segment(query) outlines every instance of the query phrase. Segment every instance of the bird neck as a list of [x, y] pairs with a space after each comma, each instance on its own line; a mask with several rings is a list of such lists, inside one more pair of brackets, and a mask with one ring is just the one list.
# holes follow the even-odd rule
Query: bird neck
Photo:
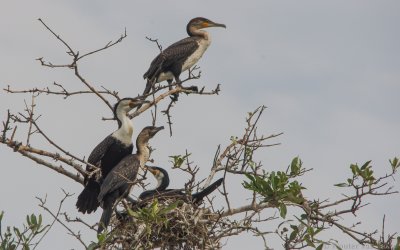
[[137, 154], [139, 158], [140, 164], [141, 167], [144, 168], [144, 166], [149, 159], [150, 155], [150, 151], [148, 145], [148, 143], [137, 143]]
[[119, 129], [113, 133], [113, 136], [119, 140], [123, 143], [127, 145], [128, 145], [132, 144], [133, 126], [132, 122], [126, 114], [125, 112], [120, 112], [116, 114], [118, 121], [119, 125]]
[[156, 180], [158, 181], [157, 188], [154, 190], [158, 191], [162, 191], [166, 189], [169, 185], [169, 177], [167, 176], [165, 176], [161, 179]]
[[207, 40], [210, 38], [210, 37], [207, 31], [198, 29], [196, 29], [192, 26], [187, 28], [187, 32], [189, 36], [196, 36], [201, 37]]

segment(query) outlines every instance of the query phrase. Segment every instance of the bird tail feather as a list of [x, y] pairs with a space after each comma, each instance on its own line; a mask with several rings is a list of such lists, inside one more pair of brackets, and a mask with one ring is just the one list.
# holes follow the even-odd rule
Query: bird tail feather
[[97, 233], [99, 234], [105, 229], [106, 229], [110, 221], [112, 213], [112, 204], [107, 204], [107, 206], [104, 206], [103, 211], [98, 227]]
[[144, 96], [150, 93], [151, 89], [153, 85], [152, 81], [149, 79], [147, 79], [147, 81], [145, 89], [142, 95]]
[[86, 213], [90, 214], [92, 212], [96, 211], [99, 206], [99, 203], [97, 199], [98, 195], [100, 191], [100, 184], [92, 180], [89, 180], [88, 184], [86, 185], [84, 189], [78, 197], [78, 199], [76, 205], [78, 211], [85, 214]]

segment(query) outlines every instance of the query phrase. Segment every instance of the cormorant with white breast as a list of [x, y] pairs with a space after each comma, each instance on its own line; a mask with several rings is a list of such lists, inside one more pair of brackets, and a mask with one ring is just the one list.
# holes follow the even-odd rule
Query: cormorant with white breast
[[136, 98], [123, 98], [116, 104], [115, 104], [113, 112], [115, 117], [118, 122], [118, 130], [109, 135], [93, 149], [88, 158], [88, 162], [101, 169], [96, 173], [92, 173], [97, 169], [93, 169], [90, 165], [86, 165], [86, 170], [90, 174], [84, 177], [84, 189], [78, 197], [76, 206], [81, 213], [90, 213], [96, 211], [99, 205], [97, 198], [100, 191], [100, 186], [102, 181], [117, 163], [125, 156], [132, 153], [133, 147], [132, 141], [133, 125], [127, 114], [131, 110], [147, 101]]
[[99, 203], [102, 205], [103, 211], [98, 227], [98, 233], [100, 233], [108, 226], [112, 213], [113, 207], [117, 199], [126, 197], [129, 194], [130, 188], [136, 179], [139, 168], [143, 169], [149, 158], [150, 150], [148, 147], [149, 140], [154, 137], [155, 134], [164, 128], [163, 126], [159, 127], [149, 126], [143, 129], [138, 136], [136, 141], [137, 153], [132, 155], [132, 153], [124, 157], [112, 170], [105, 178], [101, 186], [99, 194], [97, 198]]
[[221, 178], [216, 181], [203, 190], [197, 193], [192, 194], [188, 197], [182, 190], [178, 189], [166, 189], [169, 185], [169, 177], [168, 173], [165, 169], [158, 167], [154, 167], [146, 166], [146, 169], [150, 171], [158, 181], [157, 187], [155, 189], [142, 192], [139, 196], [139, 200], [146, 200], [155, 198], [170, 197], [184, 198], [189, 198], [189, 200], [195, 204], [201, 203], [204, 197], [210, 194], [222, 184], [224, 178]]
[[197, 63], [211, 43], [211, 38], [207, 31], [201, 29], [212, 27], [221, 27], [225, 28], [227, 27], [223, 24], [216, 23], [203, 17], [198, 17], [189, 21], [186, 29], [189, 36], [173, 44], [161, 52], [157, 57], [153, 59], [149, 68], [143, 77], [148, 80], [143, 95], [147, 95], [150, 91], [154, 84], [167, 80], [171, 88], [172, 82], [174, 78], [178, 85], [181, 85], [180, 75], [183, 71], [187, 70]]

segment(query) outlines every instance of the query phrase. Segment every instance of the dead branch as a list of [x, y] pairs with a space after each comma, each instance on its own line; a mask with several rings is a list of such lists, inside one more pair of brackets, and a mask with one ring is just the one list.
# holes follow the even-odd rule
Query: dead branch
[[39, 201], [39, 207], [41, 207], [42, 208], [52, 216], [54, 220], [48, 230], [43, 236], [45, 236], [52, 226], [54, 225], [55, 221], [56, 221], [62, 225], [69, 233], [71, 235], [75, 238], [87, 249], [87, 245], [85, 244], [81, 238], [81, 237], [80, 233], [76, 233], [71, 230], [65, 223], [60, 220], [59, 215], [60, 217], [60, 212], [63, 204], [66, 199], [72, 196], [72, 195], [68, 193], [63, 190], [65, 196], [64, 197], [60, 202], [56, 213], [53, 213], [46, 205], [46, 199], [41, 199], [43, 198], [36, 197]]
[[[28, 93], [33, 94], [58, 95], [64, 96], [64, 100], [71, 96], [83, 94], [96, 94], [91, 91], [69, 91], [66, 89], [60, 84], [55, 83], [57, 82], [52, 83], [62, 89], [60, 91], [52, 90], [48, 87], [42, 88], [44, 89], [35, 88], [24, 90], [19, 90], [11, 89], [10, 85], [7, 85], [7, 88], [3, 88], [4, 91], [11, 94], [24, 94]], [[119, 100], [118, 92], [114, 91], [107, 90], [101, 91], [97, 90], [98, 93], [103, 94], [107, 94], [112, 96]]]

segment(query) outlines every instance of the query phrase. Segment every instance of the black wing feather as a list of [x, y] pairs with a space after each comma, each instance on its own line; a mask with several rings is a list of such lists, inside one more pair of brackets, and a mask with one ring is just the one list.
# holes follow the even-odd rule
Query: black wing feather
[[[76, 204], [79, 212], [86, 213], [90, 213], [96, 211], [99, 205], [97, 200], [97, 196], [100, 190], [99, 179], [101, 175], [100, 171], [94, 176], [89, 177], [84, 175], [84, 183], [85, 187], [78, 197]], [[101, 167], [101, 160], [111, 146], [115, 141], [111, 136], [108, 136], [95, 147], [90, 154], [88, 158], [88, 162], [98, 167]], [[93, 167], [86, 165], [86, 171], [90, 172], [94, 171]]]
[[[98, 196], [98, 201], [101, 202], [107, 194], [110, 194], [116, 190], [117, 190], [124, 186], [129, 182], [131, 182], [135, 180], [140, 166], [140, 162], [137, 155], [128, 155], [121, 160], [112, 170], [106, 177], [101, 185], [100, 192]], [[124, 192], [128, 190], [126, 190], [120, 190]]]
[[173, 67], [175, 63], [182, 65], [187, 58], [196, 51], [199, 46], [197, 42], [197, 37], [188, 37], [173, 44], [160, 53], [157, 57], [153, 59], [149, 68], [143, 77], [152, 81], [157, 78], [159, 74], [163, 72], [168, 71], [169, 68]]
[[[88, 162], [93, 165], [99, 167], [101, 166], [101, 161], [104, 156], [111, 147], [111, 145], [115, 143], [115, 139], [110, 135], [111, 136], [108, 136], [95, 147], [90, 154], [88, 158]], [[88, 164], [86, 167], [86, 171], [90, 172], [95, 170], [90, 166]], [[85, 176], [85, 178], [84, 182], [87, 183], [87, 176]]]

